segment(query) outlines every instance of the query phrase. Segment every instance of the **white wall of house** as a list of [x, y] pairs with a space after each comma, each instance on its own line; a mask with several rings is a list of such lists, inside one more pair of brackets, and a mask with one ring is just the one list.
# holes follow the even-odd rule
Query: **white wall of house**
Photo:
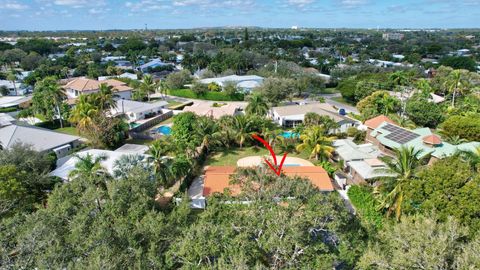
[[131, 100], [132, 96], [132, 91], [124, 91], [120, 92], [115, 92], [115, 96], [116, 95], [121, 99]]

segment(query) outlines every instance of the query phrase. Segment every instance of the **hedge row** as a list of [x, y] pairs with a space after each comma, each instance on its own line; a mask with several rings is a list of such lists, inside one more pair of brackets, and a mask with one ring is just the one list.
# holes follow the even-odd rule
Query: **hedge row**
[[215, 101], [243, 101], [244, 99], [244, 94], [240, 93], [238, 93], [232, 96], [225, 94], [227, 93], [221, 92], [213, 92], [211, 91], [199, 96], [190, 89], [178, 89], [174, 90], [168, 90], [168, 94], [174, 96], [188, 98], [199, 99]]

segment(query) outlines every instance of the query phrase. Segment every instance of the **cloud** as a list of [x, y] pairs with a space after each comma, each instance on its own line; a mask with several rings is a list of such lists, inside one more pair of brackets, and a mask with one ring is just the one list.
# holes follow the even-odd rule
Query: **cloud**
[[366, 0], [341, 0], [340, 3], [340, 4], [346, 8], [353, 8], [367, 4], [369, 2]]
[[0, 5], [0, 9], [17, 10], [24, 10], [28, 8], [30, 6], [20, 3], [19, 3], [15, 1], [10, 1], [12, 2], [7, 2], [4, 4]]
[[148, 11], [166, 9], [170, 8], [171, 7], [164, 2], [166, 1], [160, 0], [142, 0], [137, 2], [133, 2], [129, 1], [125, 3], [125, 7], [129, 8], [131, 12], [138, 12], [142, 11], [146, 12]]
[[304, 7], [309, 5], [315, 2], [314, 0], [287, 0], [286, 3], [288, 5], [292, 6], [296, 6], [300, 8], [304, 8]]

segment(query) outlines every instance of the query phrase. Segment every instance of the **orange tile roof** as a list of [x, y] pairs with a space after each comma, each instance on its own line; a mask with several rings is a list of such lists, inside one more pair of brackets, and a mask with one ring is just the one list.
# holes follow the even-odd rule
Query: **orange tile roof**
[[64, 87], [65, 88], [76, 90], [81, 92], [84, 91], [94, 91], [98, 90], [101, 84], [106, 84], [113, 87], [113, 89], [114, 89], [121, 92], [122, 91], [129, 91], [133, 89], [127, 85], [123, 82], [117, 80], [111, 79], [103, 81], [99, 81], [82, 77], [74, 79], [73, 80], [67, 83]]
[[374, 129], [378, 128], [381, 124], [385, 122], [397, 125], [395, 122], [386, 116], [384, 115], [380, 115], [378, 116], [365, 121], [364, 125], [368, 127], [369, 128]]
[[433, 145], [437, 145], [442, 144], [442, 140], [437, 135], [433, 134], [429, 135], [428, 135], [424, 137], [423, 138], [423, 142], [429, 144]]
[[333, 185], [328, 174], [322, 167], [316, 166], [294, 166], [290, 167], [286, 167], [282, 168], [284, 174], [290, 177], [296, 176], [301, 177], [308, 178], [312, 184], [322, 191], [333, 191], [334, 189]]
[[[234, 166], [211, 166], [206, 169], [204, 181], [203, 196], [208, 196], [214, 193], [223, 193], [226, 188], [230, 189], [232, 195], [238, 195], [241, 191], [239, 185], [230, 185], [230, 175], [234, 174], [236, 167]], [[333, 185], [327, 173], [323, 168], [316, 166], [294, 166], [290, 167], [283, 167], [282, 172], [287, 176], [292, 177], [296, 176], [301, 177], [308, 178], [312, 184], [322, 191], [333, 191], [334, 189]]]
[[236, 167], [234, 166], [211, 166], [206, 169], [205, 173], [203, 193], [203, 196], [207, 196], [216, 193], [223, 193], [226, 188], [229, 188], [233, 195], [238, 195], [240, 192], [240, 187], [237, 185], [230, 185], [230, 175], [234, 174]]

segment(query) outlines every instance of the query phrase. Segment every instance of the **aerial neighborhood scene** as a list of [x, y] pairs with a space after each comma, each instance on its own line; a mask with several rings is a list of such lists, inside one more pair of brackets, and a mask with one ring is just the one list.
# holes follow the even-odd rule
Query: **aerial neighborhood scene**
[[480, 24], [480, 1], [278, 0], [215, 1], [211, 0], [35, 0], [0, 0], [0, 269], [253, 269], [480, 270]]

